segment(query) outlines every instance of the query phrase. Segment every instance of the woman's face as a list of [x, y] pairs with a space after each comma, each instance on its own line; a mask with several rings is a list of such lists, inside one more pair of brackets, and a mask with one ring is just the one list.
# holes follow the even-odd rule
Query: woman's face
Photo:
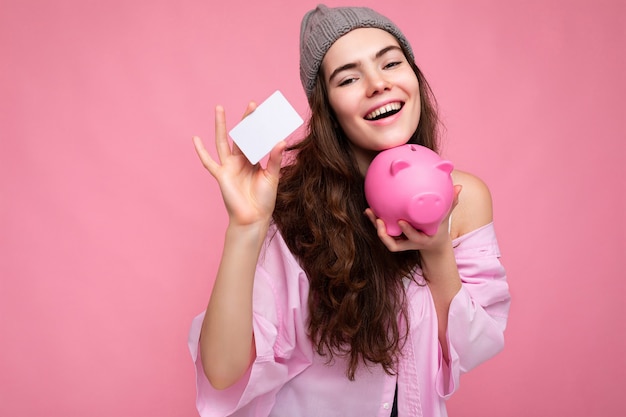
[[322, 74], [327, 88], [329, 101], [343, 130], [350, 141], [361, 169], [364, 173], [373, 158], [379, 151], [406, 143], [417, 128], [420, 117], [420, 96], [418, 79], [394, 36], [384, 30], [373, 28], [360, 28], [351, 31], [337, 40], [327, 52], [322, 62]]

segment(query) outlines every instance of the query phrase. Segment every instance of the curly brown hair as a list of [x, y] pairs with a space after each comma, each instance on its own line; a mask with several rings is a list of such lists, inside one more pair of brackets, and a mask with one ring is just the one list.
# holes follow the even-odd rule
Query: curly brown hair
[[[364, 177], [359, 168], [347, 138], [340, 127], [330, 106], [324, 81], [319, 73], [314, 91], [309, 100], [311, 113], [305, 138], [289, 148], [293, 161], [282, 169], [276, 205], [273, 217], [288, 247], [299, 261], [310, 282], [308, 331], [318, 354], [327, 355], [329, 364], [336, 354], [348, 360], [347, 376], [352, 381], [360, 363], [381, 365], [387, 374], [395, 374], [398, 357], [407, 332], [408, 315], [403, 282], [404, 277], [412, 277], [416, 267], [421, 264], [419, 251], [391, 253], [379, 239], [375, 229], [364, 214], [367, 204], [364, 194]], [[409, 61], [420, 83], [421, 115], [418, 127], [408, 142], [422, 145], [438, 151], [438, 120], [434, 96], [422, 73], [413, 62]]]

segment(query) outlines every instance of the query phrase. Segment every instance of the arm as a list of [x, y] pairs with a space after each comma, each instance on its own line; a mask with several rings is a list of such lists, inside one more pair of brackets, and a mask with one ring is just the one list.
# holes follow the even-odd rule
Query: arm
[[223, 252], [203, 323], [200, 340], [200, 348], [204, 372], [212, 386], [217, 389], [225, 389], [232, 385], [244, 374], [255, 355], [252, 325], [252, 292], [256, 263], [267, 228], [264, 224], [242, 226], [229, 224], [225, 236]]
[[[222, 256], [202, 327], [200, 341], [200, 349], [203, 360], [203, 369], [210, 383], [217, 389], [224, 389], [235, 383], [244, 375], [255, 355], [252, 325], [252, 293], [254, 277], [259, 254], [269, 226], [275, 202], [282, 154], [285, 144], [281, 143], [272, 150], [266, 169], [262, 169], [259, 164], [252, 165], [234, 144], [231, 150], [227, 138], [224, 108], [217, 106], [215, 117], [216, 145], [220, 163], [214, 161], [204, 147], [200, 139], [194, 136], [194, 146], [204, 166], [218, 182], [229, 217]], [[246, 111], [246, 115], [254, 110], [255, 106], [252, 102]]]
[[493, 217], [491, 197], [488, 189], [484, 183], [476, 177], [470, 174], [454, 170], [453, 175], [456, 196], [454, 205], [451, 211], [452, 219], [450, 234], [448, 230], [449, 216], [443, 220], [435, 236], [429, 236], [415, 229], [408, 222], [402, 221], [398, 222], [406, 239], [396, 239], [387, 235], [384, 223], [381, 219], [376, 219], [371, 210], [367, 209], [367, 214], [375, 224], [380, 238], [390, 251], [420, 250], [424, 275], [428, 280], [428, 285], [431, 292], [438, 320], [438, 335], [444, 358], [448, 361], [449, 357], [447, 338], [448, 316], [451, 301], [459, 291], [462, 285], [452, 245], [452, 239], [491, 222]]
[[430, 246], [421, 250], [424, 274], [428, 279], [428, 283], [433, 299], [438, 319], [438, 336], [445, 360], [449, 360], [448, 344], [447, 339], [449, 308], [452, 300], [461, 288], [461, 280], [452, 246], [452, 239], [476, 229], [493, 221], [492, 201], [490, 193], [486, 185], [478, 178], [470, 174], [459, 171], [453, 171], [454, 182], [462, 187], [463, 193], [458, 190], [457, 202], [452, 211], [452, 218], [449, 234], [447, 228], [447, 220], [439, 227], [438, 234], [444, 235], [441, 239], [442, 244]]

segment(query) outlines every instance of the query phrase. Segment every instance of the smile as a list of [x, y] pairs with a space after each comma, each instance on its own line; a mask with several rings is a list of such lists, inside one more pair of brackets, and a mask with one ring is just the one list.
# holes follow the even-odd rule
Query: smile
[[398, 102], [394, 102], [385, 105], [371, 112], [365, 116], [365, 119], [370, 121], [377, 120], [393, 115], [400, 111], [404, 103]]

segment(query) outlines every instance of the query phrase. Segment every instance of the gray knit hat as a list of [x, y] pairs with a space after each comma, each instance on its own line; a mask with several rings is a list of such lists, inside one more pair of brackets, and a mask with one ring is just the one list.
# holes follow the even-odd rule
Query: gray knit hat
[[326, 53], [337, 39], [356, 28], [376, 28], [384, 30], [395, 36], [403, 48], [408, 52], [410, 60], [414, 60], [413, 51], [408, 41], [396, 25], [387, 18], [369, 8], [361, 7], [345, 7], [329, 8], [321, 3], [317, 8], [307, 12], [301, 23], [300, 42], [300, 78], [308, 99], [310, 98], [321, 63]]

